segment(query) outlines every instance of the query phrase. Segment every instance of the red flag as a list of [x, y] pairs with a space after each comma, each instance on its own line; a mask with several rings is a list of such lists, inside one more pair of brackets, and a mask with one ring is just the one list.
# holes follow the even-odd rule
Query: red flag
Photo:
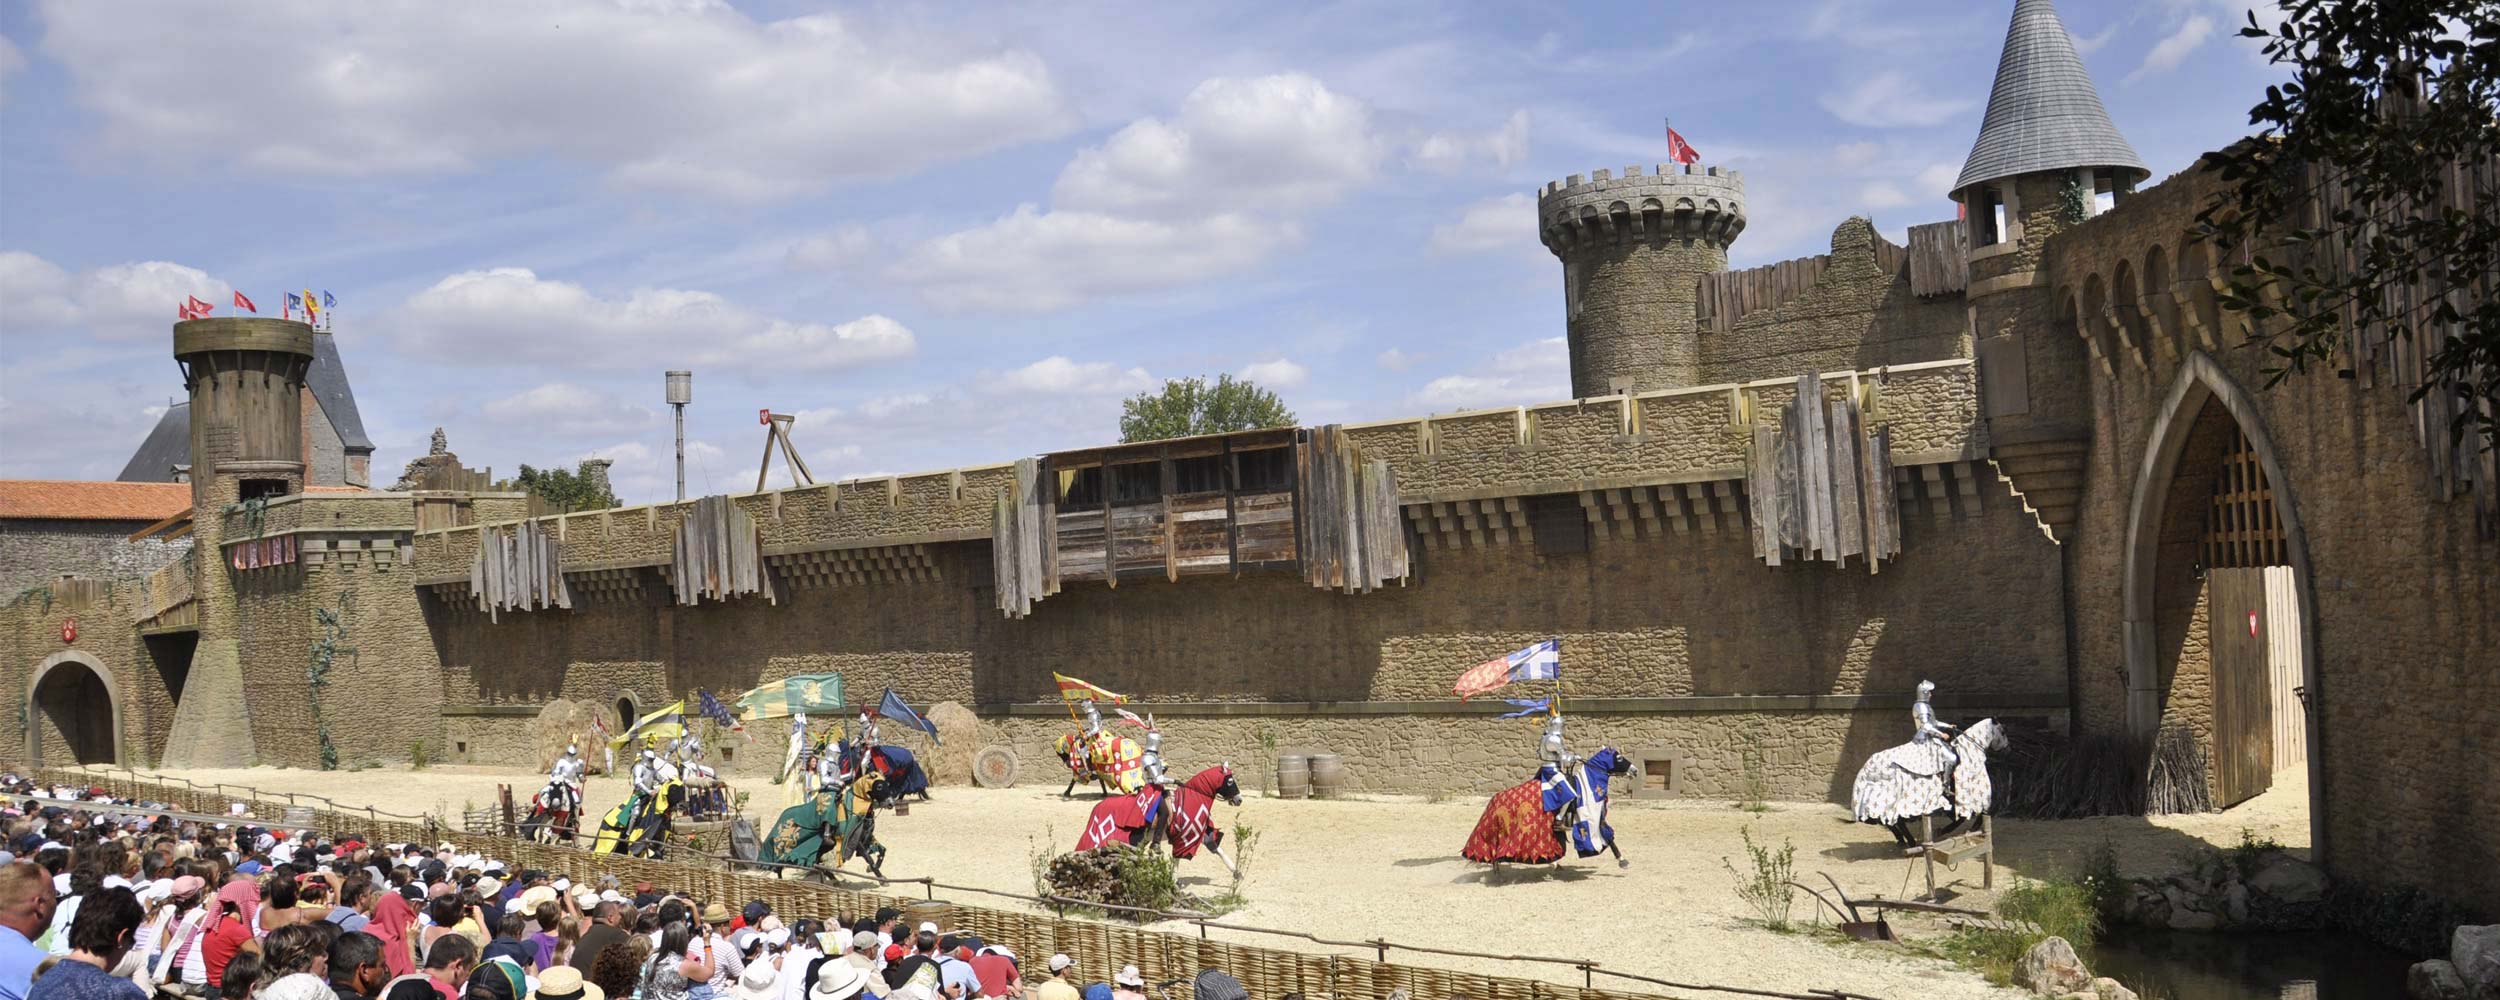
[[184, 320], [191, 320], [199, 317], [187, 302], [178, 306], [177, 314], [179, 319]]
[[1692, 164], [1700, 161], [1700, 154], [1677, 132], [1670, 127], [1666, 129], [1669, 146], [1669, 160], [1679, 164]]
[[250, 312], [257, 313], [256, 304], [237, 289], [233, 294], [233, 298], [235, 307], [244, 309]]

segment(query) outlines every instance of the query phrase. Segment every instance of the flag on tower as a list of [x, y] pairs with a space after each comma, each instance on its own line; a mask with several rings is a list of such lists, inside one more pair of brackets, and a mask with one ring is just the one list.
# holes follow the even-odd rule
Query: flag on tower
[[320, 307], [318, 302], [310, 289], [306, 288], [301, 293], [307, 317], [316, 321], [319, 315]]
[[234, 306], [256, 314], [257, 310], [255, 303], [239, 290], [234, 290], [233, 295]]
[[1516, 681], [1548, 679], [1559, 679], [1559, 639], [1548, 639], [1500, 657], [1493, 658], [1466, 671], [1454, 684], [1454, 691], [1462, 700], [1497, 689]]
[[1668, 157], [1672, 162], [1680, 164], [1694, 164], [1700, 160], [1700, 154], [1670, 125], [1666, 129], [1669, 148]]
[[283, 318], [292, 319], [295, 312], [304, 308], [304, 304], [298, 294], [294, 292], [287, 292], [285, 306], [282, 314]]

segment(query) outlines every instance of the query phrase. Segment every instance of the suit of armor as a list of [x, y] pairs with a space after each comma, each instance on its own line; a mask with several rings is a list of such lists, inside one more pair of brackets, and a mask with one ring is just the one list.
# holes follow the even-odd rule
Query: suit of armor
[[1091, 698], [1079, 701], [1079, 709], [1082, 721], [1082, 734], [1089, 742], [1103, 731], [1099, 709]]
[[636, 794], [647, 796], [654, 794], [662, 783], [659, 773], [659, 758], [656, 751], [647, 747], [641, 753], [633, 767], [631, 777]]
[[1164, 759], [1160, 751], [1162, 735], [1159, 730], [1148, 728], [1142, 740], [1142, 750], [1140, 761], [1146, 783], [1152, 785], [1167, 784], [1168, 776]]
[[577, 745], [568, 745], [564, 755], [557, 760], [551, 768], [547, 787], [541, 794], [544, 801], [551, 807], [557, 807], [569, 812], [577, 810], [581, 797], [585, 762], [579, 757]]
[[[1913, 743], [1937, 747], [1948, 771], [1958, 764], [1958, 754], [1952, 744], [1954, 726], [1936, 720], [1930, 701], [1935, 686], [1931, 680], [1922, 680], [1916, 690], [1916, 696], [1912, 709], [1914, 728]], [[1952, 784], [1947, 781], [1948, 790]]]
[[1538, 756], [1541, 762], [1553, 765], [1559, 770], [1575, 758], [1568, 750], [1564, 740], [1564, 720], [1558, 713], [1550, 714], [1538, 745]]

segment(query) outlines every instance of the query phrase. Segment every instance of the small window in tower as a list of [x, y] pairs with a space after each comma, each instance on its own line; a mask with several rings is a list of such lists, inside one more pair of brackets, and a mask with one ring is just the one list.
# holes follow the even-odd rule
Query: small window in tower
[[287, 481], [280, 479], [243, 479], [239, 485], [238, 495], [240, 500], [266, 499], [284, 496], [288, 494]]
[[1971, 228], [1971, 245], [1975, 248], [1995, 245], [2003, 240], [2004, 225], [2002, 197], [1996, 189], [1987, 187], [1972, 189], [1971, 201], [1966, 208]]
[[1056, 506], [1062, 511], [1078, 511], [1098, 509], [1103, 505], [1102, 469], [1099, 465], [1080, 468], [1057, 470], [1059, 493]]

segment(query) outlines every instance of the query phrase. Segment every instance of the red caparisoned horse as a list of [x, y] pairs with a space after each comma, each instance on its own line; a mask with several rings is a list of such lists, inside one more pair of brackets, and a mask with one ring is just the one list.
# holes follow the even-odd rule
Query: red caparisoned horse
[[1242, 797], [1232, 768], [1228, 763], [1204, 770], [1178, 786], [1149, 786], [1133, 794], [1109, 798], [1096, 804], [1074, 848], [1079, 852], [1112, 843], [1150, 848], [1159, 843], [1170, 845], [1175, 860], [1192, 858], [1202, 847], [1232, 869], [1235, 864], [1220, 850], [1224, 833], [1214, 820], [1211, 807], [1217, 799], [1238, 807]]

